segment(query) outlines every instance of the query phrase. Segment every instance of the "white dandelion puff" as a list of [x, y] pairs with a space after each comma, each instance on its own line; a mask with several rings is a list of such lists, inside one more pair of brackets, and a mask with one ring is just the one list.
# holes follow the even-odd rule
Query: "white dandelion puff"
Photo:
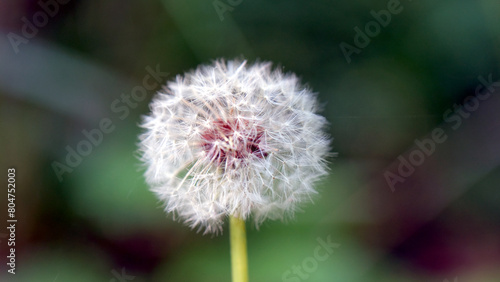
[[293, 214], [299, 204], [309, 200], [316, 191], [312, 185], [328, 172], [325, 157], [328, 153], [330, 140], [323, 130], [326, 123], [325, 118], [317, 114], [318, 107], [315, 95], [308, 89], [300, 85], [298, 78], [293, 74], [285, 74], [278, 70], [273, 70], [268, 62], [247, 65], [246, 61], [229, 61], [219, 60], [210, 65], [204, 65], [168, 83], [163, 92], [158, 93], [150, 105], [151, 113], [144, 117], [142, 127], [146, 130], [140, 136], [139, 150], [142, 162], [146, 165], [145, 177], [152, 190], [165, 204], [165, 210], [172, 213], [193, 228], [198, 227], [208, 233], [220, 232], [225, 219], [231, 215], [247, 220], [251, 215], [257, 226], [266, 219], [283, 219]]

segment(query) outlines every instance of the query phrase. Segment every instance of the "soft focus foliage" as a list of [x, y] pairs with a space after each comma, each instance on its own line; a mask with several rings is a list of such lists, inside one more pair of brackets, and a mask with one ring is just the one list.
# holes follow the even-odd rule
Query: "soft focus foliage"
[[[355, 46], [357, 28], [366, 34], [366, 25], [395, 1], [294, 1], [216, 1], [230, 6], [221, 19], [212, 1], [132, 0], [85, 1], [71, 0], [54, 8], [42, 8], [39, 3], [60, 3], [56, 1], [21, 0], [0, 2], [0, 161], [4, 178], [8, 167], [16, 167], [16, 214], [18, 218], [16, 233], [17, 276], [7, 274], [6, 200], [2, 200], [0, 281], [121, 281], [116, 275], [124, 271], [136, 281], [230, 281], [227, 226], [223, 226], [222, 236], [202, 236], [164, 214], [163, 207], [146, 185], [136, 151], [142, 116], [150, 113], [149, 102], [168, 80], [215, 59], [245, 57], [250, 62], [271, 61], [285, 73], [292, 71], [315, 92], [333, 140], [333, 151], [340, 154], [331, 162], [331, 174], [315, 188], [320, 193], [288, 224], [266, 220], [258, 229], [248, 224], [249, 266], [251, 281], [282, 281], [283, 275], [303, 281], [454, 281], [499, 281], [500, 247], [500, 168], [499, 87], [487, 82], [500, 81], [500, 5], [494, 0], [462, 1], [400, 1], [401, 12], [392, 15], [362, 49]], [[387, 171], [396, 172], [402, 158], [408, 161], [411, 152], [422, 152], [416, 141], [430, 141], [436, 128], [442, 129], [447, 138], [443, 143], [426, 144], [423, 162], [391, 190], [383, 174]], [[340, 245], [328, 258], [313, 265], [318, 240], [329, 237]], [[23, 30], [31, 34], [14, 50], [8, 35], [11, 31], [24, 38]], [[344, 42], [358, 48], [348, 63], [339, 45]], [[67, 166], [58, 177], [53, 168], [54, 161]], [[491, 96], [480, 100], [473, 95], [493, 89]], [[150, 90], [139, 92], [146, 76]], [[305, 279], [294, 273], [294, 265], [302, 269]], [[25, 26], [26, 21], [39, 23], [35, 30]], [[52, 11], [46, 22], [41, 14], [46, 10]], [[159, 71], [170, 74], [151, 80]]]

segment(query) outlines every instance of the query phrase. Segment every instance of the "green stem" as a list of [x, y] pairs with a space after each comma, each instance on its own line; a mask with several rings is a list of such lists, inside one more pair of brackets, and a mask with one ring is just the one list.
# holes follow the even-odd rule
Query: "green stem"
[[247, 249], [245, 225], [245, 221], [239, 218], [230, 215], [230, 244], [231, 254], [232, 276], [232, 282], [248, 282], [248, 268]]

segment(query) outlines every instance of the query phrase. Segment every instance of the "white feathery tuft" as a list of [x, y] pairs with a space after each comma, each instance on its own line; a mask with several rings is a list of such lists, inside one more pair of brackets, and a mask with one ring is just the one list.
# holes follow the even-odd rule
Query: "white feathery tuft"
[[327, 173], [326, 157], [329, 150], [330, 137], [324, 133], [325, 118], [317, 114], [317, 103], [315, 95], [308, 89], [301, 86], [296, 76], [272, 69], [269, 62], [247, 65], [246, 61], [225, 61], [221, 59], [210, 65], [203, 65], [168, 83], [163, 92], [158, 93], [150, 105], [151, 113], [143, 119], [142, 127], [146, 130], [140, 136], [139, 150], [142, 162], [146, 165], [145, 177], [152, 190], [165, 204], [165, 211], [173, 213], [193, 228], [198, 227], [208, 233], [217, 233], [221, 231], [224, 220], [230, 215], [247, 219], [252, 216], [257, 226], [266, 219], [283, 219], [294, 214], [298, 204], [310, 200], [311, 194], [315, 194], [314, 183]]

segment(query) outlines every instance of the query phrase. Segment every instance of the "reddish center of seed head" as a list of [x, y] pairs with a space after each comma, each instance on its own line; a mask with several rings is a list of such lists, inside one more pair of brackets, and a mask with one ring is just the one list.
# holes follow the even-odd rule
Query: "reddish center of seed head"
[[267, 156], [267, 152], [262, 149], [260, 144], [263, 134], [263, 129], [259, 126], [250, 126], [247, 122], [234, 120], [226, 121], [218, 119], [212, 123], [211, 127], [203, 132], [201, 136], [203, 141], [202, 146], [209, 159], [219, 165], [224, 164], [234, 165], [234, 161], [238, 159], [244, 159], [253, 155], [260, 158], [263, 158]]

